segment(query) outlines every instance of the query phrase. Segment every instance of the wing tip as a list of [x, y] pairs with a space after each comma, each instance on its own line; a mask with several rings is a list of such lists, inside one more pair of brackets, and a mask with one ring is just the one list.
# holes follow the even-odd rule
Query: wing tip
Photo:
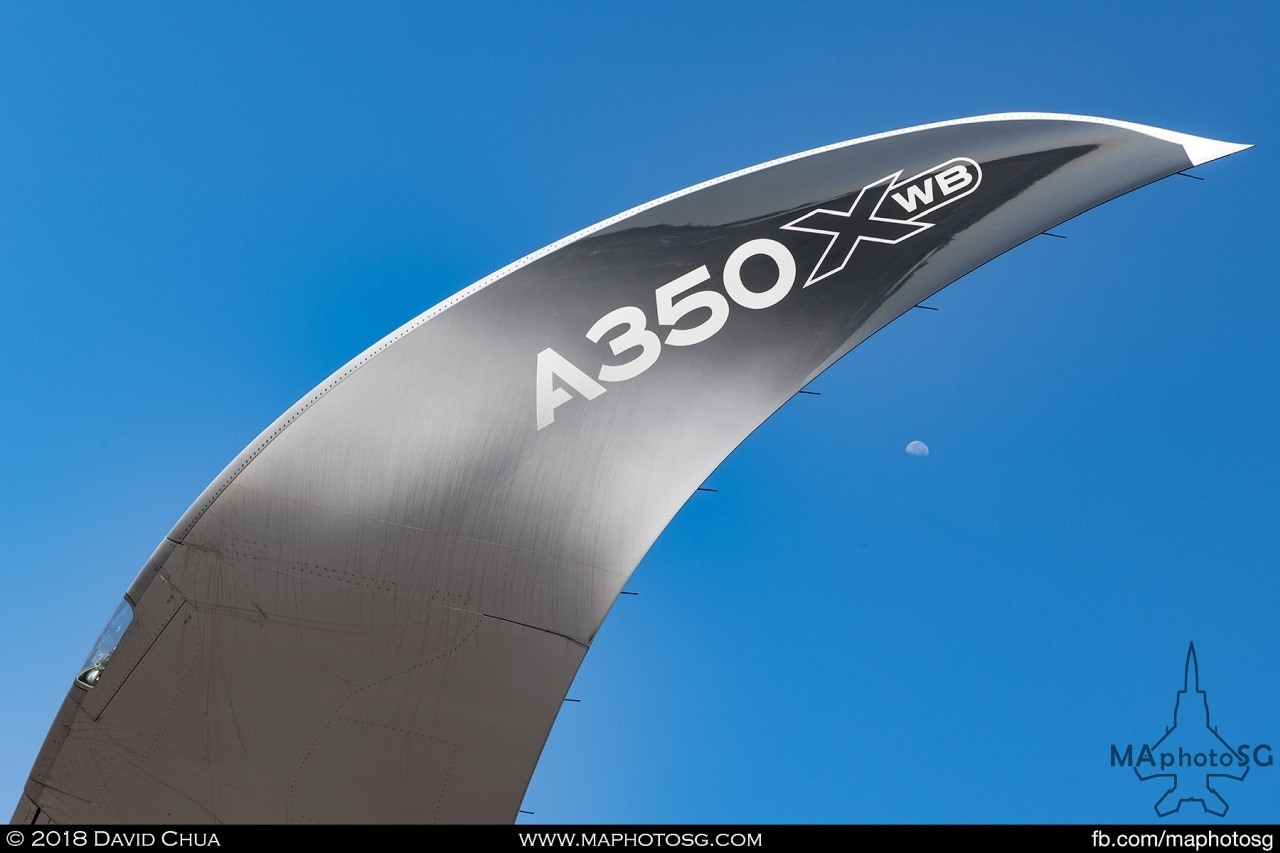
[[1241, 144], [1199, 137], [1188, 136], [1179, 140], [1187, 154], [1193, 166], [1197, 166], [1252, 148], [1254, 144]]

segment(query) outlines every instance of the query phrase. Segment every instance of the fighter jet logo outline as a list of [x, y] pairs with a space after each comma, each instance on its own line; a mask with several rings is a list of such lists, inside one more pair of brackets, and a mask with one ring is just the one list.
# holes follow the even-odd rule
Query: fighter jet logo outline
[[[1151, 750], [1162, 755], [1171, 754], [1170, 749], [1176, 748], [1183, 773], [1153, 772], [1145, 776], [1137, 764], [1132, 768], [1140, 782], [1161, 778], [1170, 779], [1170, 786], [1155, 804], [1157, 816], [1165, 817], [1179, 812], [1184, 803], [1199, 802], [1205, 812], [1223, 818], [1230, 807], [1214, 785], [1214, 779], [1230, 779], [1241, 781], [1248, 775], [1250, 767], [1246, 760], [1236, 765], [1234, 759], [1239, 751], [1225, 741], [1211, 721], [1206, 692], [1200, 688], [1198, 663], [1194, 643], [1190, 643], [1186, 659], [1183, 688], [1176, 693], [1173, 725], [1167, 727], [1164, 735], [1151, 746]], [[1207, 755], [1216, 772], [1206, 772], [1196, 759]], [[1211, 744], [1209, 751], [1199, 748], [1187, 749], [1187, 743], [1194, 743], [1194, 739]], [[1213, 761], [1216, 756], [1232, 755], [1230, 765]], [[1226, 772], [1226, 766], [1239, 766], [1239, 773]], [[1188, 768], [1181, 762], [1184, 756], [1192, 756]], [[1203, 730], [1199, 727], [1201, 720], [1199, 710], [1203, 713]], [[1186, 729], [1195, 726], [1189, 735]]]

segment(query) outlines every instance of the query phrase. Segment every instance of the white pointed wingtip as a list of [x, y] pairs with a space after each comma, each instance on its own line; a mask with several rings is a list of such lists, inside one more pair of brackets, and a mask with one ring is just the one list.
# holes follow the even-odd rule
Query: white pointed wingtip
[[1197, 166], [1251, 148], [1253, 144], [1239, 144], [1199, 137], [1186, 136], [1179, 140], [1183, 146], [1193, 166]]
[[981, 121], [1018, 119], [1041, 119], [1083, 121], [1125, 128], [1182, 146], [1193, 167], [1251, 148], [1253, 144], [1238, 144], [1193, 135], [1142, 124], [1092, 116], [1046, 113], [1005, 113], [941, 123], [948, 124]]

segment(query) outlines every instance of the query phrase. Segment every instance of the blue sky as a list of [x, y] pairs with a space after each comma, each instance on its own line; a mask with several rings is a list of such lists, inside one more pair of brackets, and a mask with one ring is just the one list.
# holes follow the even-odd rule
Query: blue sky
[[[416, 314], [508, 262], [618, 211], [717, 175], [822, 144], [931, 121], [1016, 109], [1092, 114], [1257, 145], [1255, 149], [1114, 201], [978, 270], [861, 346], [761, 428], [719, 468], [651, 550], [600, 632], [549, 740], [525, 801], [531, 821], [971, 822], [1151, 821], [1163, 786], [1109, 765], [1109, 745], [1156, 740], [1171, 721], [1188, 641], [1195, 642], [1214, 720], [1228, 741], [1280, 745], [1280, 577], [1276, 570], [1280, 469], [1273, 449], [1280, 391], [1274, 258], [1279, 14], [1270, 3], [788, 4], [647, 2], [643, 4], [488, 5], [444, 10], [422, 3], [7, 5], [0, 9], [0, 402], [0, 440], [8, 448], [0, 504], [8, 611], [0, 630], [0, 809], [10, 808], [78, 664], [144, 560], [195, 496], [262, 427], [355, 353]], [[1234, 821], [1280, 821], [1280, 766], [1220, 784]], [[1192, 803], [1165, 823], [1207, 818]], [[927, 459], [903, 453], [913, 438], [931, 446]]]

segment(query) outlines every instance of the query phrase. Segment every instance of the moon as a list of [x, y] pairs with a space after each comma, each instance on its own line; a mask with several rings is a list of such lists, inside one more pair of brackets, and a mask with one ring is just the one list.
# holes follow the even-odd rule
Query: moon
[[920, 457], [924, 457], [929, 455], [929, 448], [924, 442], [917, 440], [913, 440], [905, 447], [905, 452], [909, 455]]

